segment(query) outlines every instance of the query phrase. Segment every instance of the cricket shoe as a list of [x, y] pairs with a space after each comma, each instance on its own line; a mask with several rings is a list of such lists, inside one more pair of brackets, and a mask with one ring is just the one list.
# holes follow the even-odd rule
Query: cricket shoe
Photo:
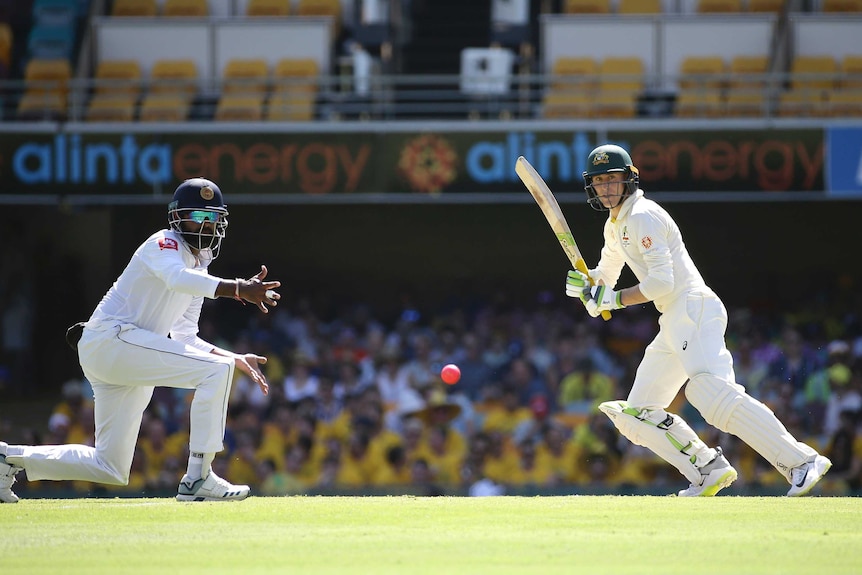
[[791, 487], [787, 494], [788, 497], [796, 497], [806, 495], [832, 466], [832, 462], [826, 457], [817, 454], [813, 459], [791, 470]]
[[707, 497], [716, 495], [720, 490], [729, 486], [736, 480], [738, 476], [737, 472], [723, 455], [721, 447], [716, 447], [717, 454], [715, 458], [706, 465], [700, 469], [701, 475], [701, 481], [699, 485], [692, 484], [688, 489], [679, 491], [678, 496], [683, 497]]
[[212, 470], [205, 480], [201, 478], [194, 480], [185, 475], [178, 486], [177, 501], [219, 501], [242, 500], [249, 496], [250, 488], [246, 485], [234, 485], [216, 475]]
[[6, 462], [6, 458], [8, 445], [4, 442], [0, 442], [0, 503], [17, 503], [20, 498], [10, 489], [16, 480], [15, 475], [24, 469]]

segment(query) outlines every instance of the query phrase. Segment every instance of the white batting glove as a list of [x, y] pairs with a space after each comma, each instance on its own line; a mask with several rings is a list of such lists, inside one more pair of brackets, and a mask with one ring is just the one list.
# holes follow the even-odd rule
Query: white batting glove
[[614, 290], [603, 285], [597, 285], [590, 288], [587, 292], [585, 306], [589, 314], [593, 317], [597, 317], [604, 311], [611, 311], [624, 308], [625, 306], [621, 300], [621, 292]]
[[590, 279], [587, 275], [577, 270], [570, 270], [567, 274], [565, 290], [568, 297], [579, 298], [585, 305], [587, 300], [591, 284]]

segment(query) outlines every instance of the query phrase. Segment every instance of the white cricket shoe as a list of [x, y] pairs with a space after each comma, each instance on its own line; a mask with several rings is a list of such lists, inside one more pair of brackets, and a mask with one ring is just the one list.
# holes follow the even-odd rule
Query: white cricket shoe
[[813, 459], [791, 470], [791, 487], [787, 494], [788, 497], [796, 497], [806, 495], [832, 466], [832, 462], [826, 456], [816, 455]]
[[707, 497], [716, 495], [720, 490], [729, 486], [736, 480], [738, 476], [737, 472], [723, 455], [723, 453], [720, 447], [716, 447], [717, 455], [712, 461], [700, 469], [702, 477], [700, 485], [691, 484], [689, 488], [679, 491], [678, 496], [683, 497]]
[[243, 500], [249, 495], [250, 489], [248, 485], [234, 485], [216, 475], [212, 470], [206, 479], [191, 480], [187, 475], [183, 477], [178, 487], [177, 500], [182, 501], [218, 501]]
[[15, 475], [24, 469], [6, 462], [6, 458], [8, 445], [4, 442], [0, 442], [0, 503], [17, 503], [20, 498], [10, 489], [16, 480]]

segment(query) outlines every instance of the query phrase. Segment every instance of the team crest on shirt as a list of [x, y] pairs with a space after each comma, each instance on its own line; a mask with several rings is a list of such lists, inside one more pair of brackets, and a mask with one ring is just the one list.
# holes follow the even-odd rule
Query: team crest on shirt
[[641, 245], [642, 245], [644, 249], [650, 249], [652, 245], [652, 240], [650, 236], [644, 236], [641, 240]]
[[624, 226], [622, 233], [621, 242], [624, 247], [629, 247], [630, 245], [630, 238], [628, 234], [627, 227], [628, 226]]
[[178, 245], [177, 241], [171, 238], [161, 238], [158, 243], [159, 243], [160, 250], [171, 249], [178, 251]]

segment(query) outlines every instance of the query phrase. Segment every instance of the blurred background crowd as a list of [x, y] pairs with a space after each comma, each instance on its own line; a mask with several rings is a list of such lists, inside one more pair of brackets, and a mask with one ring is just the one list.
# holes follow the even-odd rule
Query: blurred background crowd
[[[561, 493], [674, 493], [685, 481], [670, 466], [620, 436], [596, 406], [603, 401], [625, 398], [644, 348], [656, 332], [656, 312], [650, 305], [619, 311], [609, 323], [589, 317], [577, 302], [542, 292], [530, 306], [516, 304], [504, 295], [423, 310], [405, 299], [398, 313], [386, 318], [376, 317], [372, 306], [361, 303], [341, 306], [335, 311], [287, 291], [281, 305], [269, 314], [235, 314], [236, 302], [219, 300], [205, 304], [200, 336], [224, 348], [267, 355], [268, 396], [238, 372], [232, 390], [225, 447], [213, 463], [217, 473], [236, 483], [248, 483], [258, 495], [361, 493], [457, 494], [466, 495]], [[862, 315], [846, 311], [833, 292], [809, 300], [805, 313], [786, 313], [756, 306], [731, 309], [728, 336], [738, 382], [771, 407], [794, 435], [829, 456], [834, 464], [820, 491], [831, 494], [853, 494], [862, 490]], [[143, 421], [129, 486], [123, 488], [78, 482], [22, 482], [21, 494], [52, 496], [76, 493], [131, 495], [172, 493], [187, 464], [190, 391], [158, 388]], [[0, 419], [3, 440], [30, 443], [93, 443], [92, 392], [84, 379], [71, 379], [62, 386], [62, 402], [54, 406], [48, 419], [22, 427]], [[734, 493], [784, 493], [785, 481], [769, 464], [737, 439], [708, 426], [681, 394], [668, 411], [682, 414], [710, 445], [720, 444], [740, 474]], [[463, 375], [457, 384], [445, 385], [439, 371], [447, 363], [457, 363]]]

